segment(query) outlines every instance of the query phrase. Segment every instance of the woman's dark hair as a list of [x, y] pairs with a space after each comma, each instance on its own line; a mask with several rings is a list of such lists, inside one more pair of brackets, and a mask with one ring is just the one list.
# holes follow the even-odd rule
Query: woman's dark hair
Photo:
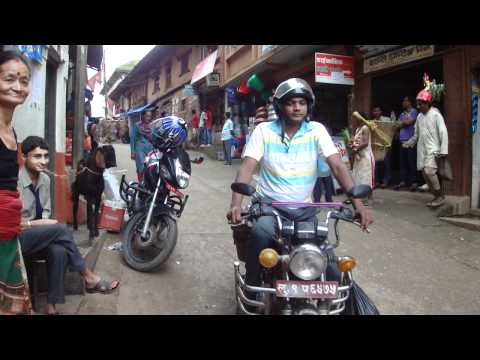
[[49, 148], [48, 144], [43, 138], [36, 136], [28, 136], [22, 143], [22, 152], [24, 156], [27, 156], [29, 152], [33, 151], [34, 150], [38, 147], [40, 147], [40, 149], [47, 150], [48, 152]]
[[21, 61], [25, 64], [28, 69], [29, 73], [31, 73], [31, 69], [30, 64], [29, 64], [27, 59], [18, 51], [13, 50], [9, 50], [7, 51], [0, 51], [0, 66], [9, 61], [14, 60], [19, 60]]
[[225, 114], [227, 118], [230, 118], [231, 117], [231, 113], [230, 112], [226, 112]]

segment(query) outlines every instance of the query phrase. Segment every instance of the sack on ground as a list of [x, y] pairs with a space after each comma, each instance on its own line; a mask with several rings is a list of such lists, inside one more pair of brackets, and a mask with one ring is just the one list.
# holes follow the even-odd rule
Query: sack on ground
[[449, 160], [445, 155], [444, 157], [436, 158], [437, 165], [438, 169], [438, 174], [440, 178], [445, 180], [452, 181], [453, 179], [453, 173], [450, 161]]

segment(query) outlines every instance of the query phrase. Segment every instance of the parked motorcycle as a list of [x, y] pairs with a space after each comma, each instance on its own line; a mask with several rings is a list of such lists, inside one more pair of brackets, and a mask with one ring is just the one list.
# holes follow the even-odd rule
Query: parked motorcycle
[[[336, 256], [333, 250], [339, 246], [340, 240], [337, 226], [340, 220], [361, 226], [354, 218], [354, 212], [341, 203], [318, 203], [309, 204], [282, 202], [268, 202], [261, 198], [251, 185], [240, 183], [233, 183], [231, 187], [233, 191], [251, 197], [251, 203], [247, 211], [241, 213], [245, 221], [238, 225], [231, 225], [237, 250], [238, 260], [234, 262], [236, 300], [237, 304], [237, 313], [251, 315], [263, 314], [298, 315], [330, 315], [341, 314], [345, 309], [345, 303], [349, 298], [353, 283], [352, 271], [356, 265], [355, 258], [348, 256]], [[240, 269], [240, 262], [245, 262], [249, 231], [253, 220], [263, 216], [273, 216], [276, 220], [278, 228], [274, 246], [263, 250], [259, 255], [258, 260], [262, 266], [261, 277], [261, 286], [251, 286], [245, 282], [245, 276]], [[360, 185], [351, 189], [347, 194], [350, 198], [366, 198], [371, 192], [371, 187], [364, 185]], [[327, 273], [332, 274], [326, 269], [329, 264], [337, 267], [338, 280], [327, 279]], [[330, 208], [325, 221], [319, 220], [315, 215], [323, 208]], [[303, 218], [293, 216], [289, 208], [293, 207], [304, 209]], [[336, 239], [334, 243], [329, 242], [329, 231], [332, 220]]]
[[126, 202], [129, 219], [123, 231], [123, 257], [127, 264], [134, 269], [143, 272], [149, 272], [158, 269], [169, 257], [175, 248], [178, 235], [177, 220], [182, 214], [189, 197], [179, 190], [188, 188], [191, 172], [191, 162], [202, 163], [202, 158], [191, 161], [189, 155], [181, 146], [184, 140], [183, 136], [181, 141], [169, 141], [167, 135], [166, 138], [158, 141], [152, 141], [155, 148], [146, 157], [144, 162], [143, 179], [141, 183], [134, 182], [126, 183], [124, 174], [121, 181], [120, 192], [122, 199]]

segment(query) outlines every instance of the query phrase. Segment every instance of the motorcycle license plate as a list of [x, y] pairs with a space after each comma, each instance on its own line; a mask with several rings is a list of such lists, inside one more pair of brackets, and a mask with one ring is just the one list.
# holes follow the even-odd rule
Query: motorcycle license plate
[[333, 299], [337, 298], [338, 292], [338, 282], [332, 281], [298, 281], [278, 280], [276, 283], [276, 297], [302, 298], [325, 299]]

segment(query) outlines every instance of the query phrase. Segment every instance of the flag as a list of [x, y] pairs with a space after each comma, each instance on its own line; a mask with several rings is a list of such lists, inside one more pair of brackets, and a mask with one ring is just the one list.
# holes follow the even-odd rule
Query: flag
[[89, 79], [87, 83], [90, 88], [93, 92], [95, 91], [95, 87], [96, 83], [102, 84], [101, 83], [101, 73], [99, 70], [93, 77]]

